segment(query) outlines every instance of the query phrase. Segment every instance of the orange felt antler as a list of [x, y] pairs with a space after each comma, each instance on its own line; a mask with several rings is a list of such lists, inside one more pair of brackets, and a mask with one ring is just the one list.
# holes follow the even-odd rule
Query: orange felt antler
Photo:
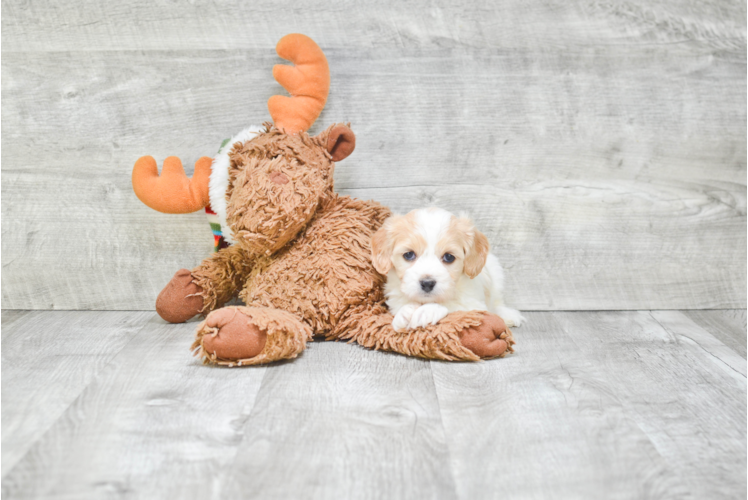
[[319, 46], [309, 37], [299, 34], [290, 34], [285, 36], [277, 43], [276, 50], [279, 56], [294, 63], [294, 66], [276, 64], [273, 69], [273, 76], [291, 95], [291, 97], [276, 95], [268, 99], [268, 108], [277, 128], [291, 134], [308, 130], [320, 114], [325, 105], [329, 89], [330, 78], [327, 60]]
[[201, 209], [209, 204], [209, 179], [211, 171], [212, 158], [202, 157], [196, 162], [193, 177], [187, 178], [179, 158], [172, 156], [165, 159], [161, 175], [159, 176], [156, 162], [152, 156], [143, 156], [135, 163], [132, 174], [132, 183], [135, 193], [142, 202], [151, 208], [164, 213], [190, 213]]

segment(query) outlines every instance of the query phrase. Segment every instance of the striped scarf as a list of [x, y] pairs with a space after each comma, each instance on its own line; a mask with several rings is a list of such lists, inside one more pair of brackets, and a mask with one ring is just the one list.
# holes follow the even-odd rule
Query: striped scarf
[[[209, 203], [205, 208], [206, 215], [208, 219], [214, 238], [214, 252], [217, 252], [222, 249], [226, 248], [230, 245], [223, 235], [222, 228], [217, 215], [211, 208]], [[225, 145], [229, 142], [230, 138], [223, 140], [219, 149], [219, 153]]]
[[214, 239], [214, 252], [218, 252], [220, 250], [229, 246], [229, 243], [225, 239], [222, 233], [222, 227], [219, 221], [216, 213], [212, 210], [210, 205], [207, 205], [205, 208], [206, 215], [210, 224]]

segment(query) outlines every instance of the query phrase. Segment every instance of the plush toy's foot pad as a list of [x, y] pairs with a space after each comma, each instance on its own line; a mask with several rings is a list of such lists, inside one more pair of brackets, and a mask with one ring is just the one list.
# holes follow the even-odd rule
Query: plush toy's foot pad
[[304, 349], [306, 341], [311, 339], [312, 333], [309, 327], [287, 312], [268, 308], [258, 308], [239, 306], [219, 309], [210, 313], [198, 327], [195, 341], [192, 346], [196, 353], [202, 356], [205, 362], [231, 366], [254, 365], [295, 357]]
[[255, 357], [263, 350], [267, 339], [267, 332], [259, 328], [245, 315], [236, 308], [224, 308], [211, 312], [206, 320], [206, 327], [216, 332], [203, 337], [203, 349], [208, 353], [223, 359], [242, 359]]
[[512, 345], [515, 344], [511, 331], [507, 328], [505, 323], [499, 316], [492, 314], [485, 314], [483, 321], [480, 325], [463, 329], [459, 335], [461, 344], [482, 358], [487, 359], [505, 356], [508, 353], [513, 352]]
[[201, 294], [202, 290], [199, 286], [193, 283], [193, 279], [190, 271], [186, 269], [180, 269], [157, 297], [156, 306], [156, 310], [160, 317], [170, 323], [181, 323], [186, 321], [199, 314], [203, 307], [203, 298]]

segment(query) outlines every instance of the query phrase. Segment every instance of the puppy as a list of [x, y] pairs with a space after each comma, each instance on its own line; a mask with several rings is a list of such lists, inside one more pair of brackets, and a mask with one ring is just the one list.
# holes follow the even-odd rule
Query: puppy
[[372, 238], [372, 256], [375, 269], [387, 277], [385, 291], [387, 304], [394, 317], [392, 325], [397, 330], [411, 329], [436, 323], [452, 311], [483, 310], [498, 314], [509, 327], [520, 326], [525, 319], [519, 311], [505, 306], [503, 298], [504, 273], [498, 259], [490, 253], [489, 243], [484, 234], [477, 230], [468, 218], [459, 217], [439, 208], [416, 209], [404, 216], [389, 217]]

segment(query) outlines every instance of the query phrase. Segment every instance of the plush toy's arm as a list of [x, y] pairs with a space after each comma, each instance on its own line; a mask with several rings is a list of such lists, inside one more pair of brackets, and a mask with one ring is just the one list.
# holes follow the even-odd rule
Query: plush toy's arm
[[511, 332], [498, 316], [480, 311], [454, 312], [444, 318], [435, 325], [397, 332], [392, 326], [393, 317], [383, 304], [352, 309], [342, 319], [330, 337], [354, 340], [364, 347], [392, 351], [407, 355], [431, 359], [473, 361], [503, 356], [508, 352], [513, 352], [512, 346], [514, 342]]
[[238, 245], [233, 245], [215, 252], [198, 266], [191, 271], [193, 282], [201, 289], [200, 293], [203, 299], [203, 306], [199, 313], [204, 315], [215, 309], [220, 307], [233, 298], [242, 287], [252, 271], [252, 265], [255, 259], [244, 251], [240, 249]]
[[231, 246], [214, 253], [193, 270], [180, 269], [159, 295], [156, 302], [156, 311], [165, 320], [172, 323], [180, 323], [188, 320], [198, 314], [204, 315], [221, 306], [232, 298], [241, 287], [251, 271], [251, 263], [253, 259], [235, 246]]

